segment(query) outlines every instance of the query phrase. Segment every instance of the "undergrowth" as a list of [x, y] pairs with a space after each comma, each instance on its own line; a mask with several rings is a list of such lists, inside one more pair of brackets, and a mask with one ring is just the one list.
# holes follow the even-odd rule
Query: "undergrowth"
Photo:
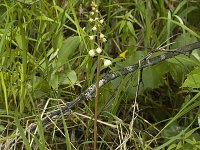
[[[92, 31], [92, 27], [89, 21], [91, 9], [91, 1], [83, 0], [54, 1], [41, 0], [31, 1], [16, 0], [8, 1], [0, 1], [0, 112], [0, 149], [7, 149], [81, 149], [90, 150], [93, 146], [93, 132], [94, 100], [90, 102], [86, 101], [75, 107], [69, 115], [62, 114], [59, 119], [53, 122], [44, 130], [42, 126], [42, 118], [48, 113], [63, 106], [71, 101], [89, 86], [96, 81], [97, 56], [92, 58], [89, 54], [91, 46], [90, 38]], [[199, 50], [195, 50], [190, 54], [183, 54], [143, 70], [139, 69], [135, 72], [115, 79], [99, 89], [98, 117], [97, 124], [97, 145], [98, 149], [178, 149], [200, 149], [199, 121], [200, 71], [199, 67], [200, 55]], [[102, 59], [108, 59], [113, 62], [108, 68], [100, 66], [100, 78], [110, 71], [114, 71], [138, 62], [150, 52], [154, 52], [150, 57], [155, 56], [166, 51], [199, 41], [199, 24], [198, 20], [200, 9], [199, 1], [182, 0], [184, 1], [156, 0], [151, 1], [131, 0], [124, 1], [116, 0], [102, 1], [96, 0], [100, 14], [104, 22], [101, 29], [107, 39], [104, 45]], [[26, 134], [32, 123], [38, 123], [38, 132]], [[98, 45], [93, 42], [93, 46]]]

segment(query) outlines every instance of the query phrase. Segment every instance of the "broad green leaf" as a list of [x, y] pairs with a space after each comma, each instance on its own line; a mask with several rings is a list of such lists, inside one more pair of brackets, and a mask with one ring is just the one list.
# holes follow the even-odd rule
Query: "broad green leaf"
[[192, 56], [198, 60], [200, 63], [200, 50], [198, 49], [192, 51]]
[[173, 49], [181, 47], [198, 41], [197, 40], [194, 36], [191, 36], [191, 34], [187, 33], [184, 34], [182, 34], [177, 37], [174, 41], [175, 42], [172, 46]]
[[56, 33], [52, 40], [52, 45], [54, 49], [55, 50], [60, 49], [63, 43], [63, 36], [62, 32], [58, 32], [60, 33]]
[[58, 52], [58, 63], [60, 64], [64, 64], [73, 53], [74, 55], [75, 49], [76, 51], [80, 43], [80, 40], [78, 36], [74, 36], [67, 38], [63, 43], [61, 48]]
[[0, 132], [2, 133], [4, 130], [5, 128], [6, 127], [0, 124]]
[[52, 88], [56, 90], [58, 89], [58, 74], [55, 72], [57, 71], [53, 71], [51, 75], [50, 82], [49, 83]]
[[198, 88], [200, 88], [200, 73], [198, 74], [192, 74], [188, 75], [187, 79], [185, 81], [182, 86], [183, 87]]
[[37, 76], [33, 76], [32, 81], [33, 82], [29, 84], [27, 88], [31, 93], [32, 93], [33, 97], [37, 99], [44, 96], [48, 94], [49, 90], [50, 90], [49, 83], [41, 77]]
[[120, 24], [119, 33], [121, 33], [121, 32], [124, 27], [126, 23], [123, 19], [121, 22], [120, 20]]
[[72, 86], [77, 83], [77, 79], [78, 81], [76, 73], [73, 69], [72, 71], [64, 73], [60, 73], [59, 76], [59, 84], [64, 85], [65, 84], [72, 85]]
[[135, 32], [133, 25], [130, 21], [127, 21], [127, 25], [129, 30], [134, 37], [136, 37]]

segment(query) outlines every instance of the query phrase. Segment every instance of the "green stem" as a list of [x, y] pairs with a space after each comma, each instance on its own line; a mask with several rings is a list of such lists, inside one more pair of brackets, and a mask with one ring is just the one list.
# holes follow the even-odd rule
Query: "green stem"
[[94, 121], [94, 150], [96, 150], [97, 146], [97, 123], [98, 109], [99, 94], [99, 82], [100, 68], [100, 54], [98, 54], [97, 67], [96, 83], [96, 93], [95, 106]]

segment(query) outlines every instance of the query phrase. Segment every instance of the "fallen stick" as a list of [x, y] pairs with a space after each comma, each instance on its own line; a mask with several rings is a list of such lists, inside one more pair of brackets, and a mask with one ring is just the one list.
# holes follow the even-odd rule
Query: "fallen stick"
[[[110, 81], [115, 79], [120, 76], [124, 76], [132, 72], [134, 72], [138, 69], [140, 68], [141, 69], [157, 64], [163, 61], [176, 56], [183, 53], [190, 52], [195, 49], [200, 48], [200, 40], [199, 42], [193, 43], [189, 45], [179, 48], [168, 51], [165, 53], [154, 57], [149, 59], [143, 59], [136, 64], [123, 68], [120, 70], [112, 72], [108, 72], [99, 82], [99, 88], [101, 87]], [[72, 108], [79, 103], [84, 100], [91, 100], [92, 98], [92, 94], [95, 93], [96, 89], [95, 83], [94, 83], [77, 97], [77, 98], [67, 104], [60, 109], [54, 111], [49, 114], [51, 115], [47, 115], [42, 121], [42, 125], [44, 129], [49, 123], [50, 125], [51, 121], [61, 116], [61, 112], [64, 114], [69, 113], [71, 109]], [[33, 132], [37, 127], [36, 123], [31, 129], [31, 132]]]

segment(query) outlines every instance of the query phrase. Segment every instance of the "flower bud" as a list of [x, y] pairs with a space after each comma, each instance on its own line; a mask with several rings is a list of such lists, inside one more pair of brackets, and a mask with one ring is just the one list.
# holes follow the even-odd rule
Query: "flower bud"
[[99, 55], [102, 51], [102, 50], [99, 46], [96, 50], [96, 51]]

